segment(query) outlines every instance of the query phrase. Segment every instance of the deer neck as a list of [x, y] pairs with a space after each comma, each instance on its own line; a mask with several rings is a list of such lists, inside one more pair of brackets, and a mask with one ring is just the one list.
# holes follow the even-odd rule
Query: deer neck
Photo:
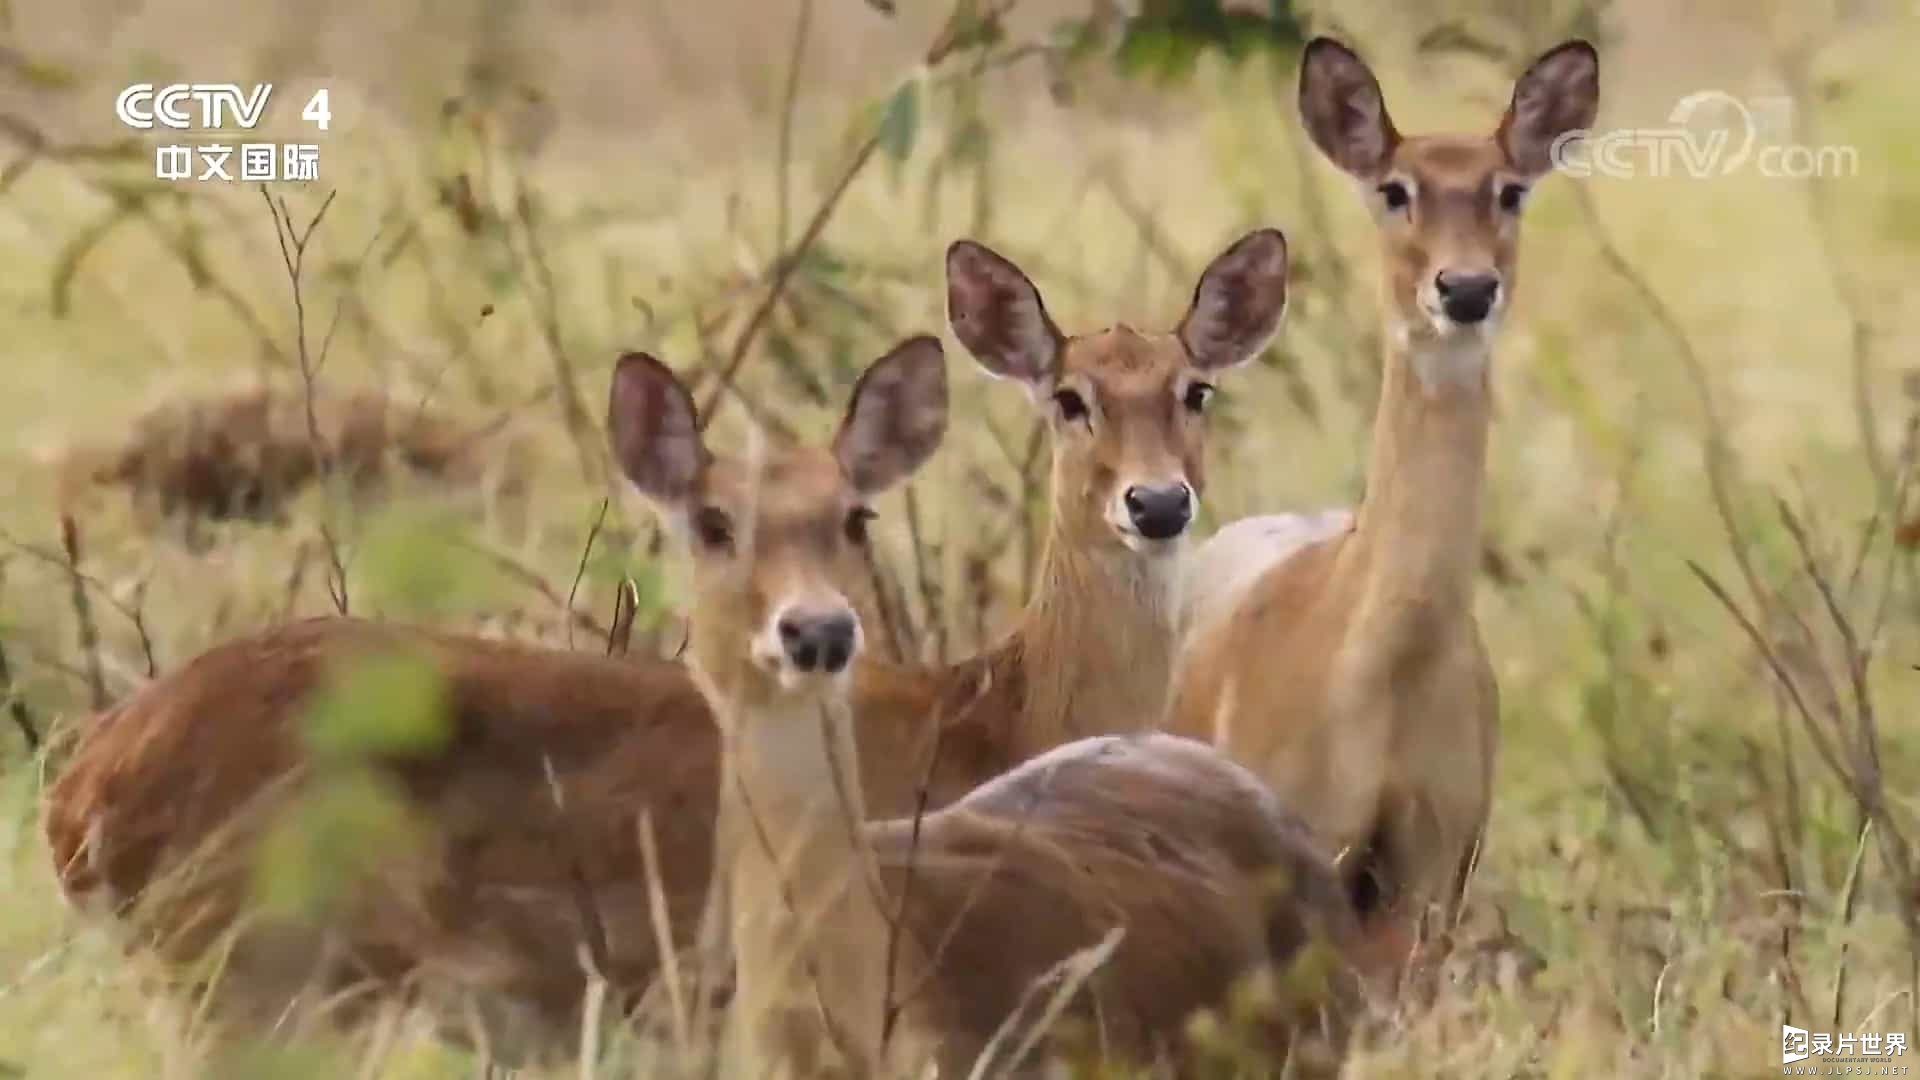
[[829, 1044], [871, 1065], [879, 1051], [884, 1004], [889, 922], [872, 851], [861, 825], [866, 815], [848, 709], [843, 694], [799, 702], [774, 698], [752, 702], [717, 695], [695, 667], [694, 676], [710, 699], [723, 732], [724, 759], [719, 864], [725, 870], [729, 928], [734, 946], [739, 1037], [746, 1039], [751, 1061], [773, 1055], [803, 1069]]
[[1018, 760], [1085, 735], [1149, 726], [1159, 721], [1169, 682], [1175, 639], [1177, 559], [1173, 552], [1151, 558], [1109, 545], [1089, 545], [1061, 535], [1057, 529], [1050, 534], [1032, 594], [1009, 646], [1021, 665], [1020, 682], [1026, 690], [1021, 723], [1013, 734]]
[[1381, 641], [1424, 639], [1448, 620], [1470, 615], [1472, 586], [1478, 558], [1491, 403], [1489, 334], [1483, 332], [1442, 340], [1431, 333], [1390, 327], [1365, 495], [1359, 511], [1348, 562], [1361, 580], [1362, 632]]

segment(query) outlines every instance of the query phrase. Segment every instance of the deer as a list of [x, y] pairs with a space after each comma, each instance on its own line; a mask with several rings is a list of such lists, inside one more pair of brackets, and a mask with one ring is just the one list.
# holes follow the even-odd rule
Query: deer
[[[557, 650], [432, 628], [329, 616], [299, 620], [217, 644], [92, 718], [45, 797], [43, 826], [63, 892], [74, 908], [123, 916], [141, 942], [180, 962], [204, 955], [242, 922], [248, 903], [246, 862], [264, 829], [313, 770], [301, 733], [307, 707], [358, 659], [408, 649], [430, 662], [444, 685], [451, 732], [444, 744], [382, 759], [382, 774], [435, 836], [410, 892], [311, 926], [253, 932], [262, 947], [233, 949], [218, 984], [240, 1022], [276, 1017], [316, 987], [400, 985], [427, 967], [454, 971], [488, 1009], [481, 1029], [528, 1033], [496, 1041], [503, 1060], [573, 1030], [585, 979], [577, 953], [589, 944], [600, 975], [627, 998], [643, 992], [672, 951], [691, 947], [708, 902], [719, 786], [720, 747], [706, 702], [681, 662]], [[947, 252], [949, 323], [990, 374], [1026, 385], [1052, 429], [1052, 518], [1026, 610], [994, 647], [952, 666], [887, 663], [871, 652], [855, 668], [863, 786], [873, 811], [894, 816], [946, 804], [987, 778], [1092, 726], [1117, 731], [1157, 722], [1171, 671], [1179, 551], [1202, 491], [1208, 379], [1253, 357], [1277, 330], [1285, 300], [1286, 242], [1277, 229], [1246, 235], [1209, 263], [1175, 332], [1148, 334], [1122, 327], [1073, 338], [1060, 333], [1029, 277], [985, 245], [959, 240]], [[644, 900], [655, 877], [665, 897], [671, 940], [660, 942]], [[944, 356], [939, 339], [921, 335], [897, 348]], [[648, 864], [642, 833], [655, 838], [657, 873]], [[724, 525], [709, 521], [709, 542], [725, 542]]]
[[1588, 42], [1571, 40], [1540, 55], [1517, 80], [1501, 122], [1489, 135], [1400, 135], [1373, 74], [1353, 50], [1324, 36], [1305, 47], [1298, 87], [1298, 110], [1315, 147], [1356, 182], [1378, 226], [1383, 262], [1383, 375], [1364, 495], [1357, 508], [1243, 519], [1220, 530], [1192, 554], [1185, 572], [1199, 584], [1184, 613], [1184, 638], [1166, 723], [1169, 731], [1207, 738], [1261, 775], [1336, 856], [1363, 916], [1397, 925], [1409, 943], [1456, 922], [1489, 822], [1499, 733], [1498, 683], [1473, 610], [1492, 407], [1492, 345], [1515, 291], [1521, 212], [1529, 190], [1553, 169], [1556, 144], [1589, 128], [1598, 107], [1598, 58]]
[[[321, 476], [320, 445], [332, 447], [326, 467], [347, 481], [356, 498], [374, 496], [386, 480], [409, 474], [454, 488], [491, 488], [517, 516], [533, 467], [529, 442], [490, 425], [468, 425], [444, 410], [408, 404], [383, 391], [360, 389], [338, 393], [284, 393], [267, 386], [250, 386], [162, 401], [135, 418], [118, 445], [84, 445], [40, 453], [43, 464], [50, 465], [62, 504], [80, 506], [99, 488], [125, 487], [140, 517], [186, 524], [185, 536], [197, 545], [205, 538], [197, 523], [239, 519], [285, 524], [288, 504]], [[315, 428], [306, 426], [310, 408]]]
[[[942, 1076], [965, 1076], [1049, 971], [1118, 930], [1108, 963], [1093, 972], [1074, 1018], [1099, 1021], [1107, 1055], [1134, 1063], [1181, 1060], [1186, 1021], [1201, 1009], [1224, 1004], [1235, 981], [1282, 969], [1319, 947], [1336, 963], [1276, 1006], [1266, 1050], [1311, 1075], [1336, 1065], [1360, 984], [1361, 931], [1335, 869], [1259, 779], [1204, 742], [1148, 731], [1074, 739], [985, 782], [950, 805], [914, 819], [870, 820], [860, 778], [853, 665], [865, 642], [852, 594], [866, 570], [851, 524], [934, 453], [945, 431], [940, 370], [927, 354], [884, 357], [857, 382], [839, 428], [827, 446], [784, 445], [726, 457], [703, 446], [692, 397], [669, 368], [647, 353], [628, 353], [614, 372], [608, 427], [626, 477], [689, 544], [695, 615], [686, 661], [708, 703], [724, 749], [721, 848], [736, 976], [726, 1074], [766, 1076], [902, 1076], [932, 1058]], [[726, 543], [710, 539], [724, 520]]]

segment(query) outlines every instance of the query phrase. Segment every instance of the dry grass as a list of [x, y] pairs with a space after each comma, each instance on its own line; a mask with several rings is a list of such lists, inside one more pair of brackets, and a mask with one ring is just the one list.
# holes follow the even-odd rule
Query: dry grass
[[[559, 5], [350, 4], [327, 9], [157, 0], [113, 5], [13, 5], [0, 96], [15, 165], [0, 171], [0, 302], [8, 305], [0, 604], [9, 715], [52, 737], [42, 757], [0, 724], [0, 1075], [466, 1075], [475, 1064], [406, 1019], [379, 1038], [216, 1059], [183, 1006], [58, 901], [35, 817], [44, 772], [99, 687], [112, 697], [226, 635], [329, 607], [330, 558], [339, 555], [355, 613], [417, 616], [564, 643], [569, 602], [604, 625], [624, 575], [640, 581], [637, 647], [671, 648], [675, 590], [647, 553], [650, 525], [619, 497], [581, 567], [608, 485], [598, 421], [609, 366], [623, 348], [645, 347], [713, 382], [766, 294], [767, 271], [833, 191], [888, 95], [935, 37], [936, 11], [887, 18], [857, 0], [816, 0], [792, 123], [782, 121], [798, 1]], [[1737, 1075], [1773, 1068], [1782, 1017], [1809, 1029], [1919, 1032], [1906, 919], [1920, 901], [1902, 837], [1915, 837], [1920, 601], [1914, 578], [1911, 426], [1920, 404], [1920, 313], [1910, 275], [1920, 244], [1920, 26], [1893, 5], [1705, 4], [1676, 13], [1650, 0], [1620, 0], [1605, 18], [1603, 125], [1656, 124], [1690, 90], [1801, 94], [1803, 137], [1860, 147], [1860, 175], [1815, 186], [1758, 177], [1543, 183], [1530, 205], [1517, 313], [1497, 354], [1499, 408], [1480, 612], [1501, 679], [1505, 749], [1465, 956], [1432, 1007], [1387, 1019], [1356, 1064], [1357, 1075]], [[1064, 326], [1171, 322], [1205, 259], [1246, 226], [1279, 224], [1297, 253], [1295, 303], [1270, 362], [1222, 387], [1208, 516], [1349, 502], [1358, 495], [1374, 377], [1372, 241], [1360, 207], [1304, 147], [1291, 111], [1291, 69], [1205, 67], [1193, 86], [1153, 92], [1095, 73], [1061, 106], [1032, 62], [929, 96], [912, 156], [898, 167], [884, 150], [856, 175], [748, 349], [716, 437], [736, 437], [746, 416], [817, 432], [852, 372], [903, 334], [942, 326], [941, 250], [960, 234], [987, 239], [1032, 271]], [[259, 192], [240, 187], [158, 188], [111, 152], [111, 94], [138, 73], [280, 81], [270, 128], [289, 138], [308, 88], [330, 85], [337, 124], [321, 141], [323, 183], [278, 192], [301, 223], [338, 189], [309, 255], [307, 335], [332, 337], [317, 382], [511, 422], [535, 449], [519, 485], [459, 486], [401, 475], [383, 501], [355, 502], [325, 483], [292, 495], [288, 523], [208, 522], [204, 551], [155, 531], [123, 497], [89, 502], [64, 548], [51, 449], [124, 440], [151, 404], [256, 379], [298, 395], [301, 381], [287, 278]], [[911, 495], [882, 506], [896, 596], [927, 654], [958, 655], [1006, 620], [1029, 566], [1039, 491], [1024, 403], [951, 350], [958, 425]], [[1374, 58], [1404, 128], [1490, 123], [1514, 64], [1415, 59], [1428, 23], [1375, 0], [1339, 6], [1335, 24]], [[1512, 54], [1547, 44], [1550, 4], [1445, 4]], [[663, 1071], [658, 1042], [617, 1036], [576, 1071], [599, 1077]], [[1023, 4], [1014, 41], [1081, 3]]]

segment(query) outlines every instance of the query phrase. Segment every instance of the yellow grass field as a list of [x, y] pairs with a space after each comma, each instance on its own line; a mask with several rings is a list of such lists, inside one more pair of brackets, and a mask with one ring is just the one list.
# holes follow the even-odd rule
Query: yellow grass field
[[[826, 215], [747, 350], [713, 438], [739, 439], [754, 414], [812, 437], [826, 431], [855, 373], [902, 336], [946, 330], [941, 253], [962, 235], [988, 242], [1030, 271], [1065, 330], [1173, 325], [1206, 261], [1249, 227], [1281, 227], [1293, 250], [1292, 306], [1269, 355], [1221, 381], [1203, 526], [1251, 513], [1352, 504], [1360, 496], [1377, 379], [1379, 253], [1361, 201], [1308, 144], [1294, 110], [1295, 54], [1201, 57], [1190, 79], [1164, 85], [1123, 75], [1099, 55], [1053, 70], [1048, 35], [1096, 3], [1032, 0], [1013, 6], [1002, 43], [920, 66], [949, 12], [943, 0], [794, 0], [250, 3], [227, 0], [0, 2], [0, 651], [0, 1077], [467, 1077], [480, 1065], [409, 1019], [393, 1032], [234, 1051], [204, 1039], [193, 1006], [59, 899], [37, 801], [96, 698], [113, 699], [218, 641], [296, 615], [333, 611], [329, 547], [340, 552], [351, 610], [596, 649], [626, 577], [641, 596], [633, 649], [671, 651], [679, 641], [680, 579], [603, 450], [607, 377], [623, 349], [649, 349], [709, 391], [768, 292], [772, 268]], [[1500, 681], [1503, 735], [1492, 823], [1458, 957], [1431, 1006], [1378, 1018], [1354, 1057], [1355, 1077], [1723, 1077], [1774, 1074], [1784, 1022], [1824, 1032], [1920, 1032], [1920, 506], [1914, 446], [1920, 409], [1920, 11], [1911, 2], [1570, 0], [1363, 1], [1295, 8], [1309, 31], [1339, 34], [1374, 64], [1401, 130], [1491, 129], [1524, 60], [1575, 30], [1599, 32], [1603, 128], [1664, 126], [1674, 102], [1703, 89], [1762, 102], [1760, 143], [1853, 148], [1840, 175], [1549, 177], [1528, 202], [1515, 309], [1496, 348], [1497, 410], [1478, 612]], [[154, 180], [154, 135], [115, 123], [113, 95], [134, 81], [275, 82], [262, 137], [319, 145], [320, 180], [272, 187], [300, 228], [332, 197], [307, 249], [302, 286], [309, 360], [322, 393], [378, 388], [478, 439], [470, 473], [394, 477], [381, 495], [307, 485], [272, 520], [187, 523], [83, 474], [158, 405], [258, 386], [303, 399], [293, 290], [258, 186]], [[946, 332], [955, 420], [944, 449], [873, 526], [925, 657], [962, 657], [1018, 610], [1045, 509], [1045, 464], [1021, 390], [988, 378]], [[555, 1076], [660, 1076], [659, 1048], [618, 1033]], [[297, 106], [328, 87], [331, 129], [313, 133]]]

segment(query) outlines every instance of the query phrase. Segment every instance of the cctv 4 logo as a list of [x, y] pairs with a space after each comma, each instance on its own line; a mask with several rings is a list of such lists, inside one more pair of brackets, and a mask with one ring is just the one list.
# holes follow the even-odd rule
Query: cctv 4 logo
[[[115, 110], [121, 122], [132, 128], [151, 129], [158, 125], [178, 130], [195, 128], [214, 129], [224, 127], [229, 113], [241, 128], [252, 129], [261, 121], [274, 84], [255, 84], [248, 93], [235, 84], [173, 84], [157, 88], [154, 84], [140, 83], [126, 87], [116, 99]], [[300, 116], [326, 132], [330, 124], [329, 91], [323, 88], [316, 91], [304, 107]]]

